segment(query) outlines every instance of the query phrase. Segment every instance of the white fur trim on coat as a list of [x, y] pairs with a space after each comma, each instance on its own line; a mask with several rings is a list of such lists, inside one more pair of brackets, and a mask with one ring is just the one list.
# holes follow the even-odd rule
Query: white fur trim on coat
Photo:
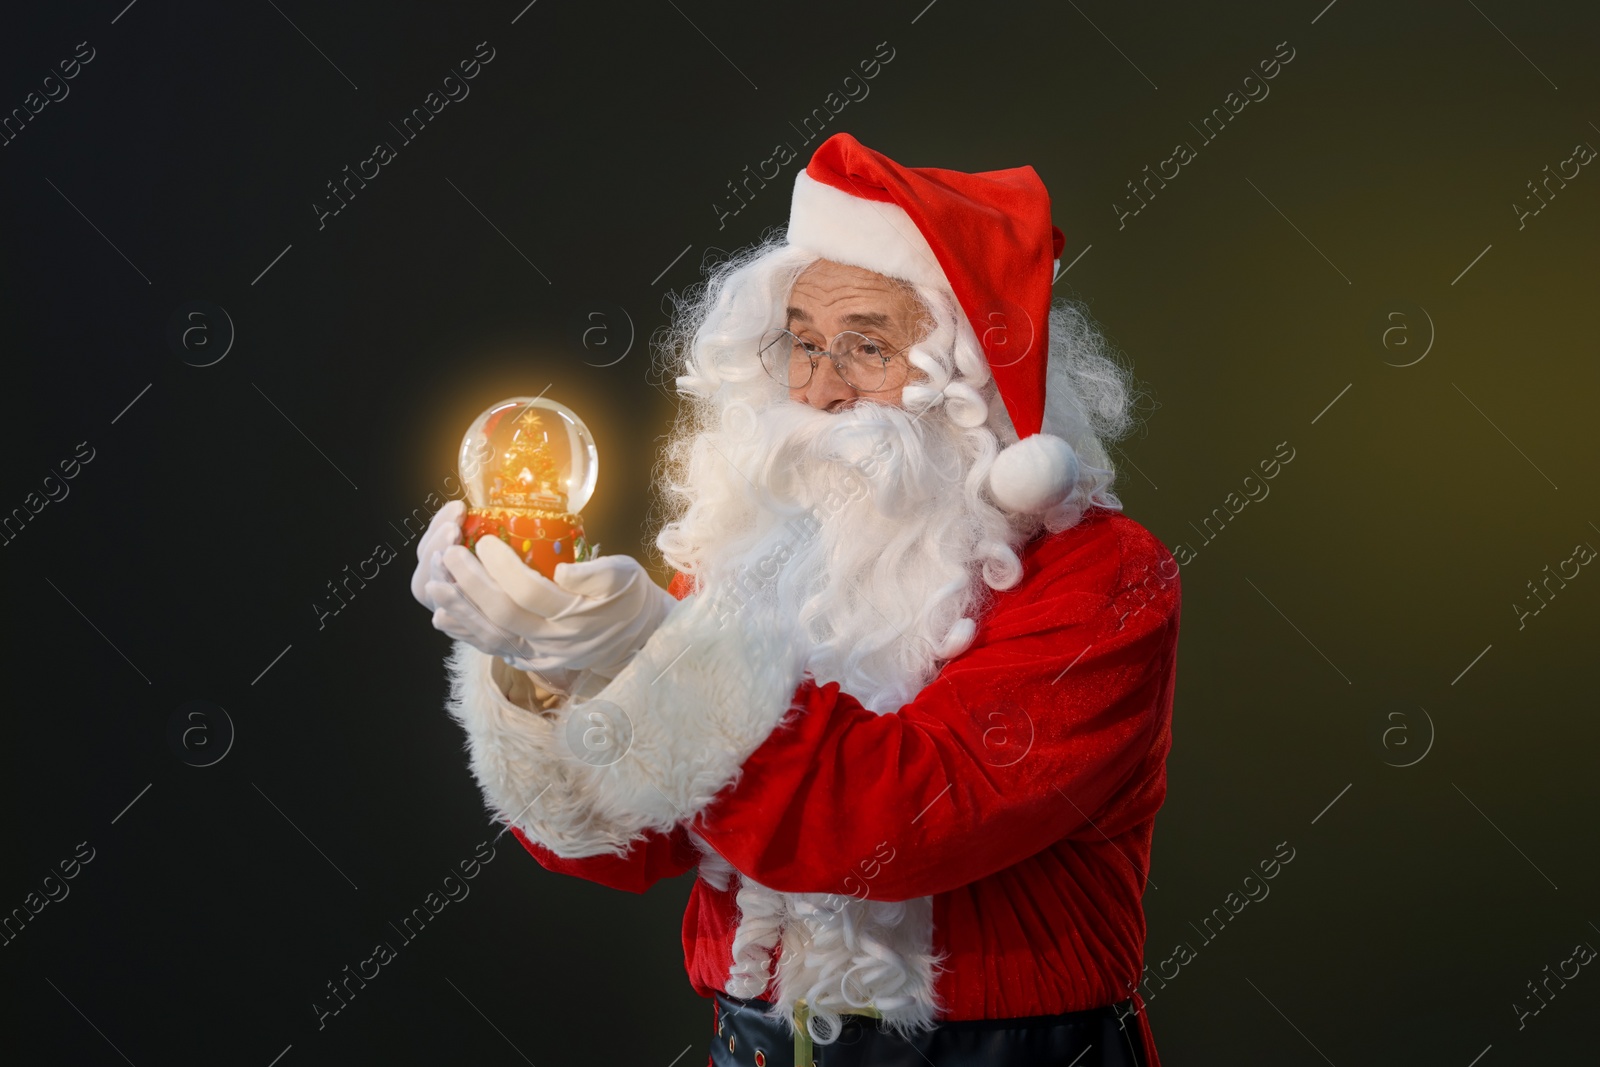
[[449, 662], [452, 684], [449, 711], [466, 729], [473, 771], [491, 807], [533, 839], [565, 859], [625, 851], [647, 829], [667, 834], [700, 812], [739, 775], [742, 765], [789, 711], [803, 672], [806, 644], [788, 627], [758, 625], [753, 618], [731, 617], [708, 597], [692, 594], [678, 603], [645, 645], [609, 684], [544, 713], [515, 703], [518, 672], [501, 672], [505, 687], [495, 677], [497, 659], [458, 642]]
[[787, 234], [788, 243], [832, 261], [860, 267], [918, 284], [950, 291], [951, 286], [928, 243], [907, 212], [895, 203], [866, 200], [815, 180], [802, 169], [796, 177]]
[[794, 1006], [803, 997], [812, 1010], [807, 1026], [815, 1043], [828, 1044], [838, 1037], [845, 1012], [868, 1002], [882, 1012], [886, 1026], [904, 1035], [933, 1027], [944, 1012], [936, 987], [948, 952], [935, 950], [932, 896], [897, 902], [872, 901], [844, 895], [793, 893], [775, 890], [738, 873], [702, 836], [691, 830], [688, 837], [700, 852], [699, 877], [720, 892], [735, 889], [738, 917], [724, 989], [733, 997], [770, 999], [769, 1017], [782, 1021], [792, 1035]]
[[[776, 891], [742, 877], [737, 897], [740, 912], [726, 992], [736, 997], [769, 997], [768, 1017], [784, 1021], [792, 1033], [794, 1006], [803, 998], [811, 1010], [807, 1026], [813, 1041], [822, 1046], [839, 1038], [845, 1012], [869, 1004], [881, 1012], [885, 1026], [904, 1036], [934, 1027], [944, 1011], [937, 994], [937, 981], [948, 953], [934, 951], [932, 896], [887, 903], [831, 894], [803, 894]], [[774, 992], [766, 992], [769, 982], [768, 957], [778, 947]]]

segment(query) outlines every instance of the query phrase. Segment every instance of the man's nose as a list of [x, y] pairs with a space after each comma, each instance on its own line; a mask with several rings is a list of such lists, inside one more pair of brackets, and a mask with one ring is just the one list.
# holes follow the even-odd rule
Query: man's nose
[[803, 387], [791, 391], [791, 398], [821, 410], [835, 411], [851, 405], [859, 399], [857, 391], [842, 379], [831, 359], [824, 357], [819, 359], [810, 381]]

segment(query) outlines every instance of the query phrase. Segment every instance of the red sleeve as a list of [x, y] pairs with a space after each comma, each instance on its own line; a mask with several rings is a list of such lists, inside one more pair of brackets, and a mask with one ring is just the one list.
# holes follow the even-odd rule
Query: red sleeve
[[772, 733], [693, 825], [737, 870], [765, 886], [788, 892], [841, 893], [888, 902], [947, 892], [1018, 863], [1066, 837], [1115, 835], [1153, 815], [1164, 797], [1179, 610], [1178, 566], [1160, 542], [1127, 519], [1127, 525], [1083, 537], [1078, 546], [1037, 567], [1025, 566], [1023, 583], [996, 598], [970, 650], [947, 663], [937, 678], [894, 714], [874, 714], [834, 682], [819, 687], [809, 678], [797, 690], [798, 712]]
[[680, 824], [669, 836], [650, 830], [637, 839], [626, 854], [605, 854], [577, 859], [562, 859], [542, 845], [528, 838], [519, 828], [511, 826], [511, 832], [542, 866], [553, 872], [578, 877], [616, 889], [639, 894], [660, 880], [681, 875], [697, 865], [700, 855]]

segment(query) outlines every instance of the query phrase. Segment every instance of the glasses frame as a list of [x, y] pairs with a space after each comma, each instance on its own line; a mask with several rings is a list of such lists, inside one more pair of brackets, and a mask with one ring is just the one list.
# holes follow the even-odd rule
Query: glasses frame
[[[832, 362], [839, 378], [856, 391], [871, 393], [882, 391], [884, 383], [888, 381], [888, 368], [890, 363], [910, 346], [892, 348], [879, 338], [854, 330], [843, 330], [833, 336], [826, 351], [810, 358], [810, 369], [804, 380], [797, 384], [790, 384], [786, 378], [779, 378], [776, 372], [768, 366], [764, 354], [781, 340], [777, 335], [786, 334], [798, 345], [812, 345], [786, 327], [775, 327], [762, 335], [762, 343], [758, 343], [758, 359], [770, 377], [791, 390], [806, 388], [815, 376], [816, 367], [824, 355]], [[848, 334], [853, 335], [878, 346], [883, 352], [881, 369], [884, 375], [875, 388], [870, 389], [856, 384], [846, 377], [841, 357], [835, 354], [839, 339]]]

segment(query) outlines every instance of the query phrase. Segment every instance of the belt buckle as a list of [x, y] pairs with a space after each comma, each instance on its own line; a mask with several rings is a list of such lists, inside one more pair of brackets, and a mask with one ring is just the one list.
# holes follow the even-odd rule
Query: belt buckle
[[[814, 1056], [814, 1044], [807, 1025], [811, 1012], [805, 998], [799, 998], [795, 1004], [793, 1017], [795, 1029], [794, 1046], [794, 1059], [795, 1067], [816, 1067]], [[842, 1010], [841, 1014], [857, 1014], [880, 1019], [884, 1017], [881, 1010], [872, 1006], [858, 1008], [850, 1007]]]

